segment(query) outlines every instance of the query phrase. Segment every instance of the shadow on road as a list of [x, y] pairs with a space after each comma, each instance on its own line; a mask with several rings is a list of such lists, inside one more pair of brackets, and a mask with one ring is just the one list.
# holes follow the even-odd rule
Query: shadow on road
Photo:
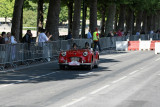
[[[43, 65], [36, 67], [26, 69], [14, 72], [2, 73], [0, 75], [0, 84], [9, 84], [14, 83], [14, 84], [31, 83], [37, 83], [53, 81], [59, 81], [75, 79], [81, 79], [88, 78], [96, 76], [99, 76], [99, 74], [93, 72], [108, 72], [112, 71], [107, 68], [109, 67], [105, 67], [99, 66], [98, 68], [94, 68], [94, 69], [90, 71], [85, 68], [79, 67], [81, 68], [75, 68], [64, 70], [59, 70], [57, 63], [53, 62], [55, 63], [44, 65]], [[120, 62], [112, 59], [101, 59], [100, 63], [105, 63], [116, 62]], [[94, 73], [89, 73], [92, 72]]]

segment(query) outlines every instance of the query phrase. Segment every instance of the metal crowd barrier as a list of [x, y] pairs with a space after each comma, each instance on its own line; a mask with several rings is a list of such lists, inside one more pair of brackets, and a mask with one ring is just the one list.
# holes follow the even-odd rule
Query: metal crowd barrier
[[[49, 61], [52, 59], [57, 58], [58, 55], [61, 50], [65, 50], [64, 51], [69, 49], [72, 47], [73, 43], [75, 43], [81, 48], [85, 47], [85, 42], [88, 42], [90, 45], [91, 46], [93, 42], [91, 39], [72, 39], [70, 40], [60, 40], [51, 42], [41, 43], [36, 43], [24, 44], [20, 43], [14, 44], [1, 44], [0, 47], [0, 69], [3, 70], [6, 65], [9, 64], [14, 67], [16, 67], [16, 63], [18, 63], [19, 62], [28, 64], [29, 61], [37, 61], [41, 60], [45, 61]], [[160, 40], [160, 34], [151, 34], [153, 35], [148, 34], [147, 35], [133, 36], [114, 37], [106, 37], [100, 38], [100, 45], [102, 49], [115, 49], [116, 47], [116, 41], [128, 41], [126, 40], [132, 41], [136, 41], [140, 39], [141, 37], [141, 40], [150, 40], [152, 37], [152, 40]]]

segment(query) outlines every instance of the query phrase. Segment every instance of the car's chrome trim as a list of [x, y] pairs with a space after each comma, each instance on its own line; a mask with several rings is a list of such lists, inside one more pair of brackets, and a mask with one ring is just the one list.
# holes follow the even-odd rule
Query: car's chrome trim
[[[92, 63], [80, 63], [79, 67], [81, 65], [92, 65]], [[63, 65], [72, 66], [68, 64], [70, 63], [58, 63], [59, 65]]]

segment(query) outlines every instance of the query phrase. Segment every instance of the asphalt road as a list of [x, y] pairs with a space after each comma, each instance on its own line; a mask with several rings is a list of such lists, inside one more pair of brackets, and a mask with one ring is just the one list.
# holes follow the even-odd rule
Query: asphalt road
[[55, 62], [48, 64], [25, 69], [12, 72], [4, 73], [0, 73], [0, 107], [160, 107], [160, 55], [154, 55], [154, 51], [141, 51], [143, 52], [135, 51], [130, 52], [125, 52], [114, 54], [107, 54], [103, 53], [100, 57], [100, 63], [99, 68], [94, 69], [91, 71], [86, 71], [88, 70], [78, 68], [79, 70], [74, 69], [70, 70], [59, 70], [57, 63]]

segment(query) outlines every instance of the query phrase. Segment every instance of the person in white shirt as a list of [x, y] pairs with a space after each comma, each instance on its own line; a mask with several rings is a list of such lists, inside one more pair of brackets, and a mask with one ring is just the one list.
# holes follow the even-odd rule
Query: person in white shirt
[[14, 36], [12, 34], [11, 38], [11, 42], [12, 44], [16, 44], [17, 42]]
[[[12, 57], [12, 61], [16, 61], [16, 54], [17, 56], [16, 51], [16, 45], [11, 45], [11, 51]], [[17, 42], [14, 36], [12, 34], [10, 38], [10, 43], [12, 44], [16, 44]]]
[[[38, 38], [39, 48], [40, 46], [43, 52], [43, 58], [46, 58], [49, 62], [50, 60], [50, 55], [49, 57], [50, 52], [49, 51], [49, 47], [48, 46], [50, 45], [44, 42], [48, 42], [52, 36], [53, 35], [51, 35], [47, 37], [46, 33], [47, 32], [43, 29], [41, 33], [39, 34]], [[49, 31], [48, 33], [50, 34]]]
[[51, 35], [48, 37], [46, 36], [44, 28], [40, 34], [39, 34], [38, 38], [38, 42], [46, 42], [50, 40], [48, 39], [50, 39], [52, 35]]

